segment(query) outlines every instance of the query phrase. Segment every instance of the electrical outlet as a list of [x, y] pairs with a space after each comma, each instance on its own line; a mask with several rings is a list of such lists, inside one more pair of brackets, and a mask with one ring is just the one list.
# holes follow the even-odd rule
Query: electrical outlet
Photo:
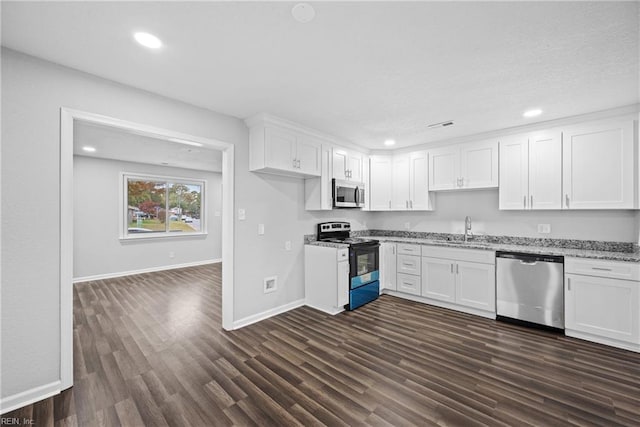
[[238, 212], [238, 220], [245, 220], [246, 218], [246, 213], [245, 209], [239, 209]]
[[175, 253], [172, 251], [170, 251], [168, 255], [170, 257], [168, 258], [173, 258], [175, 257]]
[[264, 235], [265, 233], [265, 229], [264, 224], [258, 224], [258, 235]]
[[411, 225], [410, 222], [406, 222], [405, 225], [405, 229], [409, 230], [411, 229]]
[[551, 228], [550, 224], [539, 224], [538, 223], [537, 228], [538, 233], [543, 234], [548, 234], [551, 232]]
[[287, 251], [291, 251], [291, 241], [285, 241], [285, 250]]

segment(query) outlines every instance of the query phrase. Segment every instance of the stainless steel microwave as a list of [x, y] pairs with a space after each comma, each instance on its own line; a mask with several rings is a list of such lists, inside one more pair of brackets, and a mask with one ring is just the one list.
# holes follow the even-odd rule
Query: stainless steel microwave
[[333, 179], [332, 182], [332, 186], [333, 208], [359, 208], [364, 205], [365, 197], [365, 190], [364, 183], [353, 182], [349, 181], [344, 181]]

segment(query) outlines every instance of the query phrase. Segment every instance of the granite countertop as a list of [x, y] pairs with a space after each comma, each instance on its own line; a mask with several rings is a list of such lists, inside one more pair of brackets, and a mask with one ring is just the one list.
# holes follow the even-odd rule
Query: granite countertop
[[[375, 230], [352, 231], [352, 236], [365, 237], [385, 242], [405, 243], [456, 248], [517, 252], [536, 254], [555, 255], [569, 257], [632, 262], [640, 262], [640, 247], [636, 244], [625, 242], [614, 242], [579, 240], [530, 238], [505, 236], [475, 236], [467, 242], [463, 241], [463, 236], [458, 234]], [[337, 248], [345, 248], [349, 245], [339, 243], [319, 242], [315, 241], [315, 235], [306, 235], [304, 243], [319, 246]]]
[[604, 250], [571, 248], [567, 248], [547, 246], [537, 246], [513, 244], [480, 242], [475, 242], [471, 240], [467, 242], [459, 241], [433, 240], [427, 239], [385, 236], [371, 236], [371, 238], [385, 242], [407, 243], [424, 245], [483, 250], [518, 252], [535, 254], [556, 255], [568, 257], [597, 259], [618, 261], [635, 262], [640, 262], [640, 253], [638, 250], [631, 252], [610, 251]]

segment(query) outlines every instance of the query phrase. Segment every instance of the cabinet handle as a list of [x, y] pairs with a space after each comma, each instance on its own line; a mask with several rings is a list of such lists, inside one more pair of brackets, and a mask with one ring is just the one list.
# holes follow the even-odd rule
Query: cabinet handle
[[609, 271], [609, 272], [613, 270], [610, 268], [606, 268], [592, 267], [593, 270], [605, 271]]
[[389, 209], [391, 209], [391, 201], [389, 201]]
[[524, 196], [523, 197], [523, 206], [526, 210], [527, 204], [527, 199], [526, 195]]
[[412, 200], [408, 201], [410, 202], [410, 208], [413, 209], [413, 204]]
[[296, 159], [293, 159], [293, 168], [296, 168]]
[[454, 267], [452, 262], [450, 265], [451, 270], [451, 274], [453, 274], [453, 269]]
[[566, 207], [569, 208], [570, 206], [570, 199], [568, 194], [565, 195], [565, 199]]
[[393, 246], [391, 247], [392, 251], [392, 255], [393, 253], [395, 256], [395, 246]]
[[571, 279], [569, 278], [567, 278], [567, 290], [570, 291], [571, 289]]
[[461, 185], [459, 186], [464, 187], [464, 177], [461, 177]]
[[456, 187], [460, 187], [460, 179], [458, 176], [456, 179]]
[[300, 168], [301, 167], [300, 164], [301, 166], [301, 161], [299, 160], [297, 160], [297, 167]]
[[459, 266], [460, 265], [456, 264], [456, 274], [459, 274]]
[[406, 207], [408, 210], [409, 206], [409, 202], [407, 201], [405, 201]]

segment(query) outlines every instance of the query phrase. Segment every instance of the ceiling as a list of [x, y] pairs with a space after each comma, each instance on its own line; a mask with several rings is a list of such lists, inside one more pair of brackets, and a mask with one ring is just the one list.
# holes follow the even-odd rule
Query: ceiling
[[[176, 143], [162, 139], [149, 137], [114, 128], [75, 120], [74, 125], [74, 155], [114, 160], [131, 161], [162, 166], [218, 172], [222, 170], [222, 151]], [[93, 147], [96, 152], [85, 152], [82, 147]]]
[[[306, 25], [291, 18], [291, 2], [2, 2], [2, 45], [116, 81], [240, 118], [267, 112], [372, 149], [383, 148], [383, 140], [394, 137], [399, 147], [430, 142], [639, 103], [639, 2], [311, 2], [317, 16]], [[134, 43], [133, 31], [149, 31], [163, 40], [165, 46], [154, 52]], [[540, 108], [545, 112], [536, 119], [523, 119], [522, 112], [531, 108]], [[455, 126], [428, 130], [428, 124], [454, 119]]]

